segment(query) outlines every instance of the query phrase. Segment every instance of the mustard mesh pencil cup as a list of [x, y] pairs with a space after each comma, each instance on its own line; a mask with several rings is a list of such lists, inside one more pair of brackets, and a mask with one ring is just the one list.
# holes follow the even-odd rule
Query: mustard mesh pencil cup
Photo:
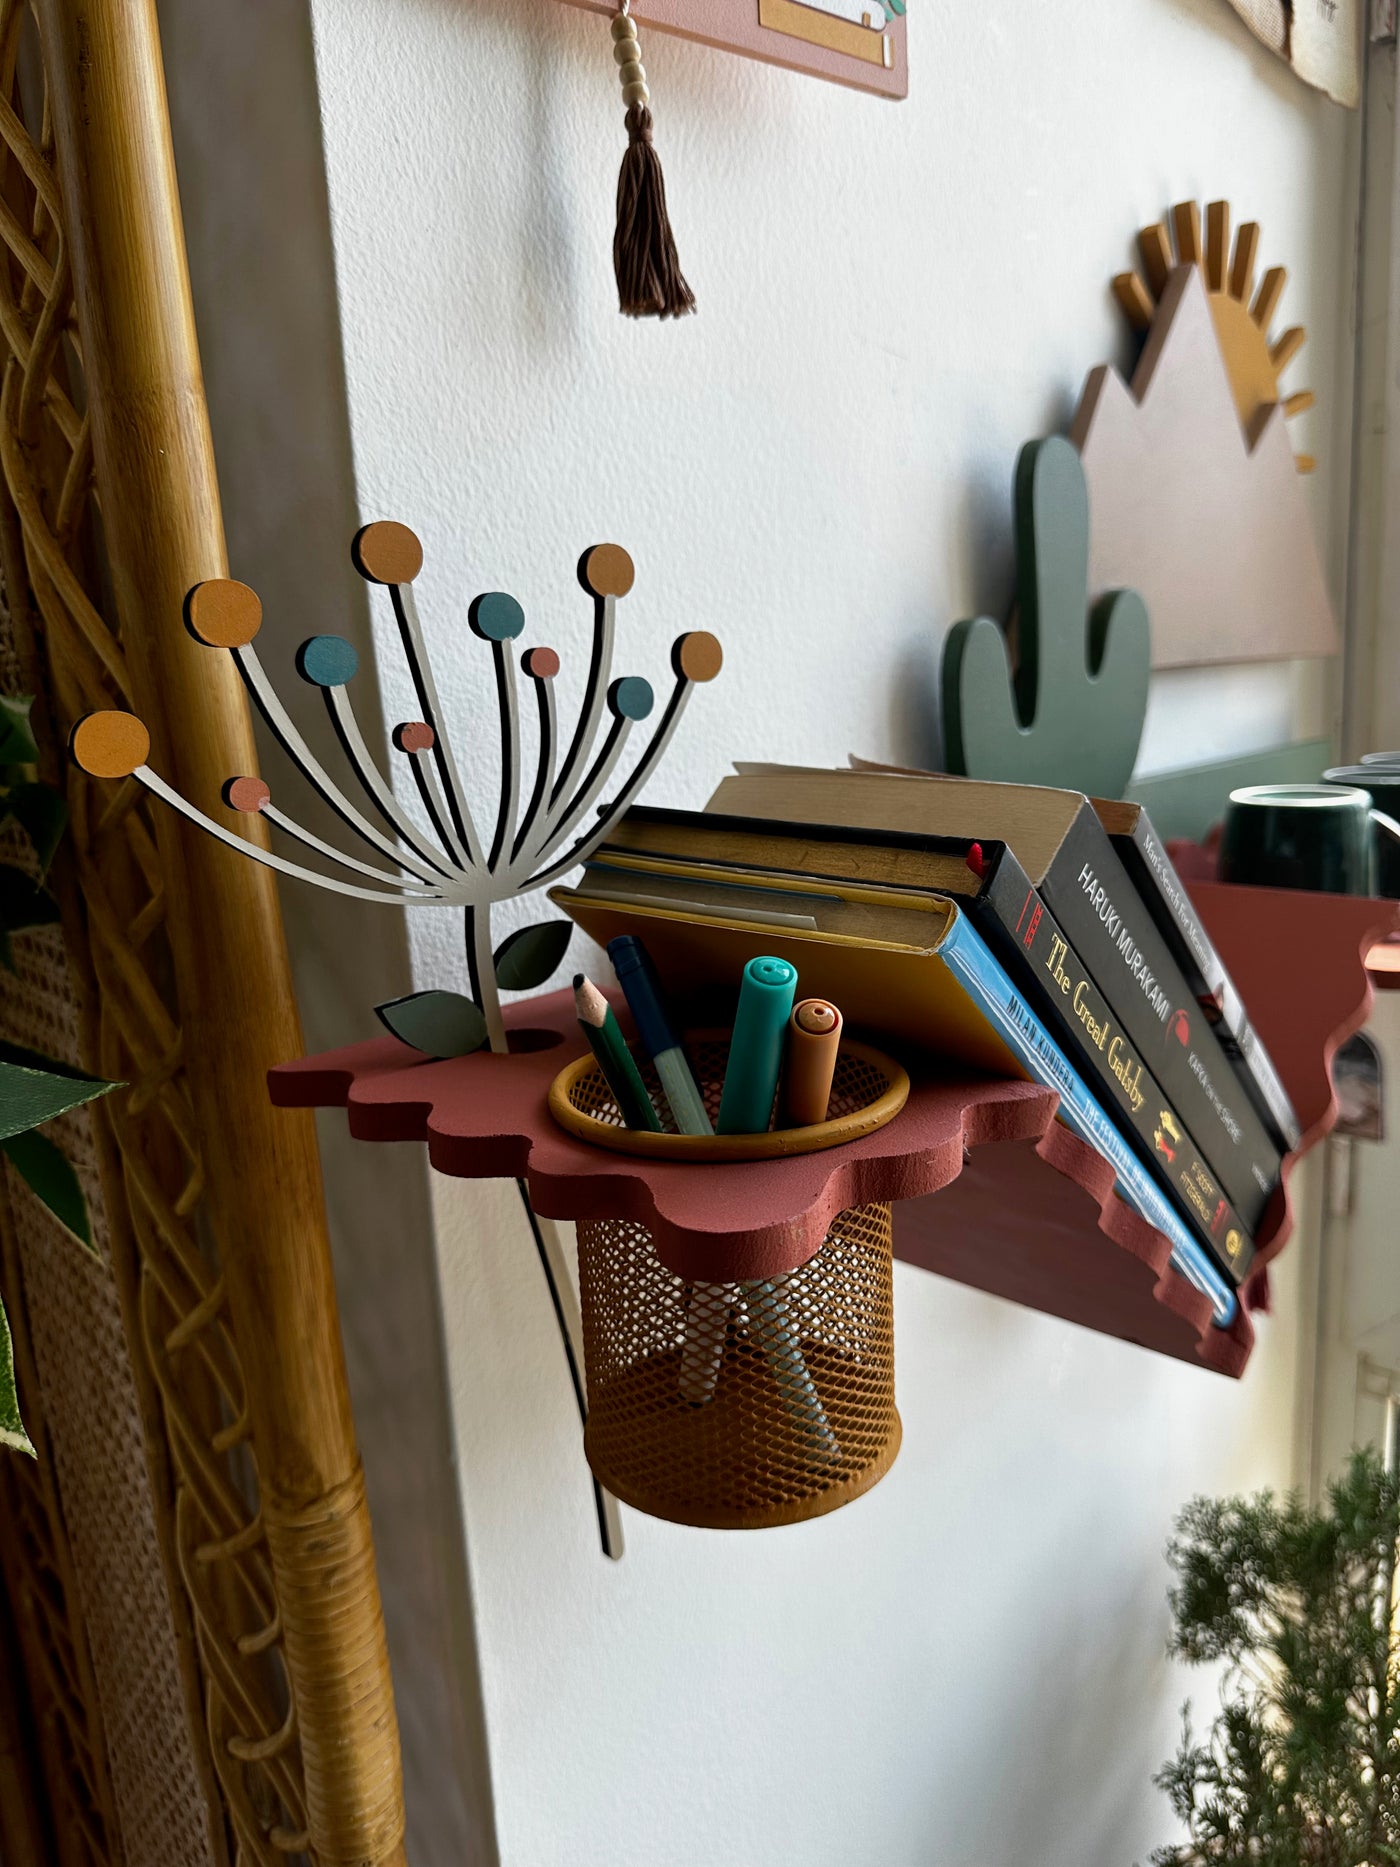
[[[766, 1278], [708, 1282], [680, 1276], [661, 1261], [648, 1227], [629, 1220], [581, 1220], [577, 1227], [588, 1399], [585, 1451], [594, 1474], [616, 1496], [649, 1514], [702, 1528], [764, 1528], [823, 1515], [869, 1490], [892, 1464], [901, 1440], [894, 1388], [890, 1206], [879, 1202], [840, 1212], [816, 1253], [800, 1266]], [[569, 1131], [601, 1147], [659, 1161], [683, 1161], [733, 1175], [740, 1199], [745, 1179], [784, 1157], [838, 1146], [883, 1125], [902, 1109], [909, 1087], [904, 1070], [880, 1052], [849, 1040], [841, 1052], [827, 1121], [812, 1127], [736, 1136], [686, 1136], [625, 1129], [602, 1074], [586, 1057], [557, 1076], [550, 1093], [550, 1112]], [[706, 1036], [690, 1045], [698, 1080], [712, 1116], [718, 1105], [728, 1051], [728, 1038]]]

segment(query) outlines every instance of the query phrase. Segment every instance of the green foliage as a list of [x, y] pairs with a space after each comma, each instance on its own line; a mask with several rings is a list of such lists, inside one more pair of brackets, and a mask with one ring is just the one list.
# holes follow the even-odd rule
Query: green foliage
[[38, 876], [14, 865], [0, 863], [0, 966], [14, 970], [10, 935], [58, 922], [58, 906], [43, 884], [66, 822], [66, 805], [58, 791], [37, 781], [32, 772], [38, 753], [31, 726], [32, 697], [0, 697], [0, 830], [13, 820], [23, 830], [33, 850]]
[[494, 967], [499, 988], [508, 991], [528, 991], [542, 985], [558, 967], [569, 946], [574, 926], [569, 920], [553, 920], [518, 929], [504, 940], [494, 954]]
[[35, 1450], [24, 1427], [18, 1406], [12, 1340], [4, 1310], [0, 1304], [0, 1446], [34, 1455]]
[[4, 788], [3, 806], [26, 834], [33, 848], [39, 869], [40, 879], [46, 876], [67, 821], [66, 803], [58, 791], [40, 782], [22, 779]]
[[31, 720], [33, 696], [0, 696], [0, 767], [33, 765], [38, 759], [38, 749], [32, 733]]
[[0, 1040], [0, 1141], [16, 1136], [107, 1093], [117, 1085], [30, 1050]]
[[94, 1247], [85, 1199], [76, 1172], [60, 1148], [46, 1136], [36, 1131], [11, 1136], [0, 1141], [0, 1150], [47, 1209], [77, 1241], [91, 1251]]
[[[85, 1199], [74, 1168], [52, 1140], [34, 1131], [38, 1125], [120, 1087], [30, 1050], [0, 1041], [0, 1150], [49, 1211], [70, 1234], [91, 1251], [93, 1243]], [[35, 1450], [24, 1430], [17, 1399], [12, 1343], [3, 1307], [0, 1302], [0, 1445], [31, 1453]]]
[[1376, 1867], [1400, 1862], [1400, 1668], [1392, 1620], [1400, 1519], [1400, 1486], [1371, 1452], [1358, 1452], [1318, 1513], [1296, 1496], [1194, 1501], [1184, 1510], [1168, 1552], [1177, 1580], [1170, 1597], [1176, 1622], [1170, 1651], [1191, 1663], [1226, 1663], [1220, 1715], [1204, 1742], [1195, 1742], [1187, 1716], [1180, 1750], [1157, 1776], [1190, 1840], [1155, 1852], [1156, 1866]]
[[376, 1006], [376, 1014], [395, 1037], [433, 1058], [442, 1059], [470, 1054], [481, 1048], [488, 1036], [484, 1014], [476, 1003], [465, 995], [439, 990], [425, 990]]
[[[92, 1249], [91, 1229], [82, 1189], [73, 1167], [53, 1141], [34, 1131], [40, 1125], [119, 1086], [26, 1049], [0, 1041], [0, 1152], [63, 1227], [88, 1249]], [[0, 830], [12, 821], [22, 829], [32, 848], [33, 864], [28, 868], [0, 862], [0, 964], [13, 970], [11, 935], [58, 922], [58, 905], [43, 883], [66, 824], [66, 807], [62, 795], [33, 776], [39, 752], [31, 728], [32, 697], [0, 697]], [[11, 1334], [0, 1304], [0, 1445], [34, 1453], [18, 1408]]]

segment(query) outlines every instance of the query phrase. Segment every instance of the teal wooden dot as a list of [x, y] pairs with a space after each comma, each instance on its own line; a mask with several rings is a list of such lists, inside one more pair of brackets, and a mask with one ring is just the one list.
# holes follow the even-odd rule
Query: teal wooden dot
[[642, 677], [629, 676], [620, 678], [612, 683], [608, 695], [609, 704], [614, 714], [620, 718], [639, 721], [648, 717], [654, 707], [654, 692], [650, 683]]
[[505, 593], [484, 593], [473, 600], [469, 610], [469, 622], [475, 633], [483, 639], [495, 642], [503, 642], [516, 638], [523, 632], [525, 621], [523, 609], [516, 599]]
[[305, 680], [322, 688], [332, 688], [346, 685], [358, 671], [358, 657], [356, 650], [347, 639], [333, 635], [318, 635], [303, 643], [297, 654], [296, 663], [299, 672]]

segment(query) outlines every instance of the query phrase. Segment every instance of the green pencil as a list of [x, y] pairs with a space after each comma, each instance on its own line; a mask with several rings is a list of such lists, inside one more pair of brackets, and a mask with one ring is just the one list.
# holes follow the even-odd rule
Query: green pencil
[[595, 1058], [621, 1113], [626, 1127], [661, 1132], [662, 1128], [641, 1076], [627, 1046], [616, 1018], [602, 992], [582, 973], [573, 979], [577, 1018]]

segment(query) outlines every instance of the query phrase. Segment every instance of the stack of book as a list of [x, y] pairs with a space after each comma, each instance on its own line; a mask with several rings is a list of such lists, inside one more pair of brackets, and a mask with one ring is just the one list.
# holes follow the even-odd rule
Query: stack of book
[[1300, 1131], [1288, 1097], [1147, 816], [1135, 805], [1090, 800], [1075, 792], [868, 768], [839, 771], [741, 764], [701, 812], [634, 807], [590, 859], [579, 886], [551, 895], [600, 944], [623, 932], [640, 933], [665, 976], [695, 989], [732, 982], [759, 947], [796, 964], [805, 990], [834, 1000], [851, 1026], [997, 1074], [1029, 1077], [1059, 1091], [1061, 1118], [1113, 1164], [1119, 1193], [1171, 1239], [1175, 1263], [1227, 1319], [1254, 1253], [1254, 1235]]

